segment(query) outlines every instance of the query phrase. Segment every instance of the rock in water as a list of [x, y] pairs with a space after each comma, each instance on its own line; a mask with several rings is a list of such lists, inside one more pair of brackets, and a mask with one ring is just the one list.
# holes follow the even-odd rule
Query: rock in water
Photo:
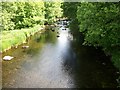
[[56, 30], [51, 30], [54, 32]]
[[29, 48], [29, 46], [22, 46], [23, 49]]
[[9, 56], [5, 56], [4, 55], [3, 60], [10, 60], [14, 58], [14, 57]]
[[58, 34], [57, 37], [60, 37]]

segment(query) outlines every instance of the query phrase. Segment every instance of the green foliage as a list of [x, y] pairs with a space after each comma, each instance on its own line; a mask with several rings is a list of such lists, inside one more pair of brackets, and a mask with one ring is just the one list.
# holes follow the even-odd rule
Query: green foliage
[[85, 37], [84, 39], [84, 43], [82, 44], [86, 45], [98, 47], [103, 47], [103, 49], [106, 54], [106, 55], [110, 55], [113, 57], [111, 58], [115, 66], [120, 70], [120, 39], [119, 35], [120, 31], [120, 24], [119, 26], [120, 21], [118, 20], [120, 20], [119, 3], [82, 3], [78, 6], [77, 17], [79, 22], [80, 32], [84, 33]]
[[[0, 13], [2, 16], [2, 25], [4, 26], [4, 30], [8, 30], [19, 29], [28, 27], [32, 27], [36, 25], [34, 24], [41, 24], [41, 26], [44, 22], [44, 2], [2, 2], [0, 3], [2, 7], [2, 12]], [[34, 19], [37, 17], [39, 19]]]
[[47, 22], [52, 23], [56, 20], [56, 17], [61, 17], [62, 13], [61, 11], [62, 9], [60, 8], [61, 4], [61, 2], [42, 2], [44, 1], [38, 2], [26, 2], [22, 1], [24, 2], [0, 2], [0, 3], [2, 7], [2, 12], [0, 12], [0, 14], [2, 18], [2, 26], [4, 26], [4, 29], [2, 30], [11, 30], [24, 28], [28, 27], [32, 27], [36, 25], [37, 24], [43, 25], [45, 21], [49, 21]]
[[45, 17], [46, 21], [50, 24], [54, 23], [57, 17], [61, 17], [62, 15], [62, 11], [61, 13], [62, 9], [60, 8], [61, 6], [61, 2], [45, 2]]
[[[5, 30], [12, 29], [13, 29], [15, 25], [13, 24], [15, 23], [11, 22], [11, 18], [13, 17], [12, 12], [10, 12], [10, 9], [12, 11], [12, 8], [9, 7], [13, 4], [11, 3], [9, 3], [9, 4], [5, 2], [1, 3], [0, 4], [2, 7], [2, 12], [0, 12], [1, 17], [2, 21], [1, 19], [2, 22], [1, 23], [2, 27], [3, 25]], [[3, 8], [4, 8], [4, 9], [3, 10]], [[8, 8], [9, 8], [9, 9], [8, 10]]]
[[80, 32], [84, 32], [85, 36], [86, 36], [85, 39], [85, 43], [83, 44], [87, 44], [97, 46], [110, 47], [114, 45], [119, 45], [120, 43], [118, 39], [119, 39], [119, 37], [118, 32], [119, 32], [118, 28], [120, 28], [120, 26], [118, 24], [118, 20], [119, 16], [118, 16], [119, 14], [118, 5], [113, 3], [83, 3], [78, 7], [78, 11], [77, 16], [80, 23]]
[[[79, 21], [80, 32], [84, 33], [85, 37], [84, 45], [92, 45], [96, 47], [101, 46], [106, 53], [108, 55], [112, 55], [112, 60], [116, 62], [120, 61], [118, 56], [120, 56], [119, 52], [118, 52], [120, 48], [119, 49], [120, 43], [120, 39], [119, 35], [120, 31], [119, 32], [120, 27], [119, 22], [120, 19], [119, 14], [120, 16], [119, 9], [119, 3], [82, 3], [78, 6], [77, 17]], [[116, 50], [116, 52], [113, 52], [113, 50]], [[119, 66], [116, 64], [115, 64], [115, 65]], [[119, 60], [116, 60], [117, 59]]]
[[63, 10], [63, 16], [69, 18], [69, 19], [73, 19], [77, 17], [76, 11], [77, 13], [77, 7], [79, 2], [73, 2], [75, 3], [71, 2], [64, 2], [64, 4], [63, 2], [61, 7]]

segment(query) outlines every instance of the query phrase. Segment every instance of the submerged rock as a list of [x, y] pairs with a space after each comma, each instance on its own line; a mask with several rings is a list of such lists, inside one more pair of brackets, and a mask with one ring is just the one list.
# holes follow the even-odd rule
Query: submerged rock
[[29, 46], [22, 46], [23, 49], [29, 48]]
[[7, 60], [5, 61], [13, 59], [14, 57], [9, 56], [5, 56], [4, 55], [3, 60]]
[[51, 30], [54, 32], [56, 30]]
[[58, 34], [57, 37], [60, 37]]
[[61, 29], [64, 30], [66, 30], [66, 28]]

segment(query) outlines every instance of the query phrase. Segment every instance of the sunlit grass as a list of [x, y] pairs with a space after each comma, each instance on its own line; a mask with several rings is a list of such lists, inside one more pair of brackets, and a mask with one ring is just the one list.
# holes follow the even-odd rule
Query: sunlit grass
[[15, 47], [21, 44], [26, 42], [27, 37], [31, 37], [30, 36], [35, 34], [35, 33], [39, 31], [41, 26], [39, 25], [36, 26], [32, 28], [28, 28], [19, 30], [5, 31], [4, 31], [0, 33], [1, 37], [0, 41], [2, 44], [0, 47], [1, 52], [5, 51], [11, 48], [11, 47]]

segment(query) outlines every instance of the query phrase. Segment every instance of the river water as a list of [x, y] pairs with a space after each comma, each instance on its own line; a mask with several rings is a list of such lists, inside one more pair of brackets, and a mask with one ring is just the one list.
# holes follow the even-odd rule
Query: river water
[[[117, 86], [116, 79], [117, 78], [115, 73], [116, 71], [114, 67], [110, 64], [105, 62], [99, 62], [108, 59], [104, 54], [96, 54], [97, 50], [90, 47], [81, 46], [80, 44], [75, 41], [70, 33], [68, 27], [66, 30], [62, 30], [63, 27], [60, 28], [56, 28], [56, 30], [55, 31], [47, 30], [43, 33], [42, 34], [39, 32], [33, 36], [28, 39], [28, 43], [19, 46], [17, 49], [13, 48], [7, 52], [3, 53], [2, 57], [9, 55], [15, 57], [10, 61], [2, 61], [2, 87], [5, 88], [98, 88], [102, 87], [103, 88], [107, 87], [114, 88]], [[22, 46], [26, 46], [24, 45], [29, 46], [29, 48], [23, 49]]]

